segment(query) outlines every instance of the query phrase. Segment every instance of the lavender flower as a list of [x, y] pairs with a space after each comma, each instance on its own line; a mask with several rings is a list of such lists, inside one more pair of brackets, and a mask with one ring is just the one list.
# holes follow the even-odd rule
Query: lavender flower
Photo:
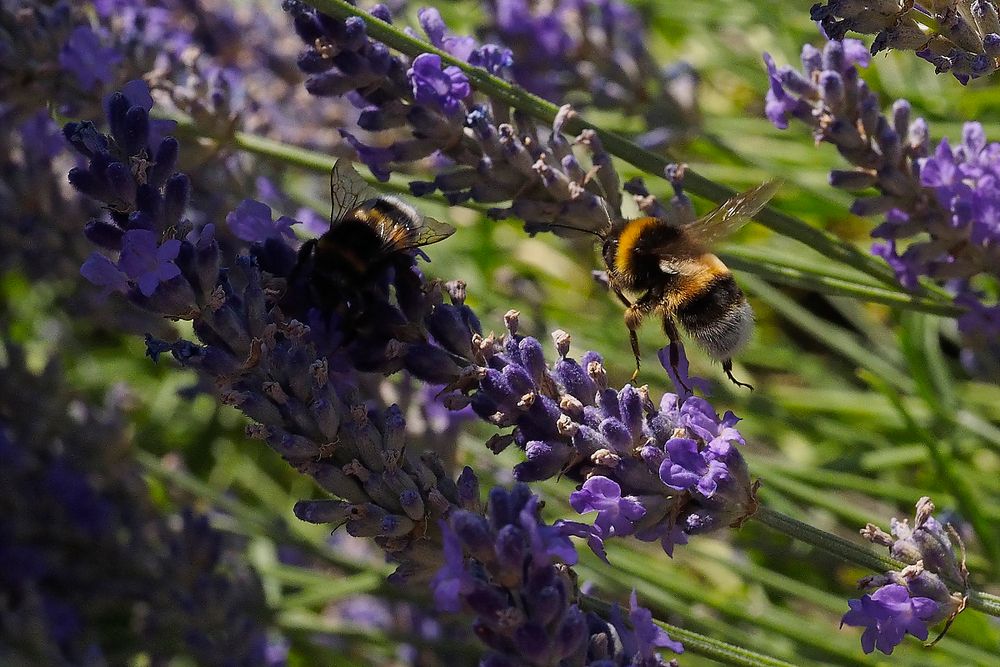
[[665, 664], [654, 651], [664, 647], [679, 653], [684, 648], [653, 623], [648, 611], [638, 606], [634, 592], [631, 599], [630, 628], [623, 621], [617, 609], [609, 620], [590, 612], [584, 613], [575, 602], [578, 593], [565, 565], [574, 565], [578, 556], [566, 536], [574, 531], [571, 524], [544, 525], [539, 516], [540, 501], [521, 483], [509, 491], [497, 486], [491, 491], [486, 515], [460, 510], [453, 511], [442, 527], [446, 560], [432, 582], [437, 606], [444, 611], [468, 610], [476, 614], [474, 633], [490, 648], [481, 665], [622, 664], [655, 666]]
[[254, 200], [244, 200], [237, 208], [226, 217], [226, 222], [237, 238], [249, 242], [262, 244], [269, 239], [289, 241], [296, 239], [291, 227], [299, 221], [283, 216], [274, 221], [270, 206]]
[[636, 140], [648, 148], [661, 147], [689, 138], [696, 132], [699, 122], [697, 108], [697, 76], [685, 63], [661, 68], [649, 52], [644, 20], [637, 10], [621, 0], [562, 0], [546, 3], [523, 0], [491, 0], [487, 5], [489, 22], [483, 33], [512, 51], [511, 75], [518, 85], [550, 101], [559, 102], [572, 99], [576, 105], [612, 109], [646, 118], [646, 131]]
[[1000, 363], [988, 332], [1000, 307], [983, 286], [1000, 281], [1000, 233], [993, 203], [1000, 198], [996, 186], [1000, 144], [989, 144], [979, 123], [966, 124], [961, 143], [953, 149], [947, 138], [932, 148], [924, 119], [911, 119], [909, 104], [904, 99], [895, 102], [889, 115], [879, 113], [879, 100], [859, 77], [857, 67], [867, 65], [869, 57], [860, 41], [828, 42], [822, 53], [807, 44], [802, 51], [803, 72], [787, 66], [778, 68], [769, 55], [765, 54], [770, 80], [765, 113], [779, 127], [785, 127], [792, 116], [812, 126], [817, 141], [830, 142], [856, 168], [831, 172], [831, 185], [854, 191], [874, 187], [879, 194], [856, 199], [851, 211], [859, 215], [886, 214], [886, 219], [871, 234], [886, 241], [873, 245], [872, 252], [888, 261], [903, 286], [916, 290], [920, 278], [926, 275], [945, 286], [956, 295], [956, 303], [971, 309], [960, 321], [964, 345], [963, 360], [968, 369], [985, 377], [1000, 377]]
[[860, 532], [874, 544], [889, 547], [891, 556], [908, 564], [903, 570], [865, 577], [858, 583], [861, 589], [878, 589], [858, 600], [849, 600], [850, 611], [844, 615], [841, 624], [866, 628], [861, 640], [864, 653], [871, 653], [875, 648], [888, 655], [907, 633], [926, 641], [929, 626], [945, 620], [949, 623], [964, 609], [968, 575], [964, 562], [958, 560], [950, 535], [958, 536], [953, 530], [940, 524], [932, 515], [935, 507], [928, 497], [918, 500], [914, 525], [892, 518], [890, 535], [871, 523]]
[[[366, 36], [363, 21], [353, 18], [342, 22], [296, 2], [284, 3], [295, 18], [296, 30], [308, 47], [299, 59], [299, 66], [308, 76], [305, 86], [314, 96], [346, 96], [362, 110], [357, 125], [374, 136], [368, 141], [342, 129], [342, 133], [374, 175], [386, 181], [395, 166], [434, 156], [454, 165], [431, 182], [411, 182], [411, 191], [419, 196], [439, 190], [454, 204], [470, 200], [493, 204], [513, 199], [511, 208], [491, 210], [492, 217], [520, 216], [532, 231], [545, 230], [547, 222], [596, 229], [606, 226], [610, 217], [620, 218], [621, 195], [618, 177], [597, 136], [588, 130], [575, 141], [590, 152], [596, 175], [583, 166], [561, 131], [572, 110], [566, 106], [557, 118], [546, 141], [526, 119], [516, 114], [514, 123], [497, 120], [511, 118], [511, 112], [498, 101], [471, 96], [464, 75], [442, 67], [436, 56], [423, 54], [411, 63]], [[446, 34], [435, 13], [424, 12], [421, 20], [431, 39], [446, 47]], [[483, 47], [470, 53], [469, 58], [506, 58], [499, 49]]]
[[115, 48], [102, 46], [100, 35], [87, 26], [78, 26], [72, 32], [59, 54], [59, 62], [63, 69], [74, 75], [81, 89], [88, 91], [93, 90], [98, 83], [106, 85], [112, 81], [115, 66], [121, 61], [122, 56]]
[[[563, 475], [584, 483], [571, 497], [571, 503], [578, 512], [598, 511], [593, 533], [601, 539], [631, 535], [645, 541], [659, 540], [667, 553], [690, 536], [741, 523], [756, 510], [755, 485], [751, 484], [747, 467], [735, 445], [744, 441], [734, 426], [738, 419], [729, 412], [721, 420], [704, 399], [689, 395], [684, 399], [667, 393], [655, 407], [645, 389], [627, 385], [619, 391], [609, 388], [599, 354], [588, 352], [578, 361], [569, 356], [569, 335], [562, 331], [553, 334], [560, 360], [548, 367], [541, 346], [535, 339], [517, 334], [517, 312], [510, 312], [505, 319], [509, 333], [502, 339], [486, 339], [478, 345], [487, 361], [464, 388], [471, 393], [471, 405], [480, 417], [499, 427], [513, 427], [513, 432], [493, 438], [489, 444], [496, 453], [514, 442], [525, 451], [526, 460], [514, 467], [515, 478], [525, 483]], [[460, 405], [458, 393], [450, 400]]]
[[[359, 393], [360, 376], [371, 371], [388, 374], [405, 368], [418, 377], [439, 383], [455, 381], [466, 359], [476, 357], [470, 344], [479, 322], [464, 303], [464, 287], [450, 284], [452, 304], [444, 304], [441, 285], [427, 285], [410, 253], [401, 253], [381, 273], [369, 277], [350, 298], [312, 303], [310, 291], [293, 276], [297, 251], [280, 221], [273, 227], [263, 205], [249, 203], [229, 217], [243, 235], [255, 238], [248, 254], [225, 254], [215, 236], [213, 223], [196, 229], [184, 216], [189, 178], [172, 170], [180, 147], [168, 137], [154, 149], [146, 142], [148, 109], [118, 92], [108, 101], [110, 135], [100, 134], [92, 123], [70, 123], [65, 131], [73, 146], [90, 158], [88, 168], [72, 170], [70, 180], [80, 190], [108, 203], [109, 219], [90, 221], [86, 235], [118, 255], [117, 265], [95, 254], [83, 272], [109, 286], [117, 269], [128, 281], [127, 297], [151, 312], [191, 319], [199, 343], [183, 339], [170, 343], [148, 337], [148, 351], [154, 359], [167, 351], [182, 364], [201, 371], [224, 403], [236, 406], [257, 422], [247, 433], [266, 442], [301, 471], [314, 477], [336, 500], [303, 501], [295, 510], [300, 519], [344, 524], [351, 535], [374, 538], [399, 564], [395, 580], [428, 577], [437, 563], [434, 549], [428, 549], [428, 530], [451, 507], [475, 507], [479, 503], [451, 478], [442, 461], [432, 454], [422, 455], [405, 447], [405, 422], [398, 406], [368, 405]], [[296, 296], [282, 300], [287, 312], [275, 306], [287, 292]]]
[[[916, 5], [896, 0], [830, 0], [813, 5], [810, 12], [812, 19], [820, 23], [826, 35], [831, 39], [842, 40], [848, 32], [876, 35], [871, 50], [872, 54], [889, 49], [915, 51], [918, 56], [934, 64], [937, 73], [950, 72], [964, 85], [971, 79], [991, 74], [1000, 66], [1000, 18], [997, 5], [993, 0], [960, 0]], [[918, 16], [932, 20], [934, 27], [928, 27], [929, 21], [917, 21]]]
[[904, 585], [890, 584], [880, 588], [871, 595], [865, 595], [859, 600], [848, 600], [851, 610], [842, 617], [841, 625], [866, 627], [861, 639], [863, 649], [866, 654], [873, 652], [875, 648], [889, 656], [906, 634], [910, 634], [922, 640], [926, 640], [928, 635], [928, 623], [938, 615], [939, 605], [931, 599], [923, 597], [912, 597]]
[[599, 529], [602, 535], [611, 536], [619, 534], [630, 534], [632, 530], [632, 523], [642, 518], [647, 511], [635, 497], [622, 497], [620, 485], [610, 478], [599, 476], [595, 476], [588, 479], [579, 490], [570, 495], [570, 504], [578, 513], [583, 514], [593, 511], [599, 512], [594, 524]]
[[470, 95], [471, 89], [467, 77], [457, 66], [442, 67], [441, 57], [434, 54], [423, 54], [415, 58], [407, 73], [413, 89], [413, 95], [416, 102], [438, 107], [448, 115], [453, 114], [459, 110], [461, 102]]
[[680, 642], [672, 640], [666, 631], [654, 623], [651, 612], [639, 605], [635, 590], [632, 590], [629, 601], [630, 606], [629, 615], [630, 627], [619, 621], [614, 624], [622, 639], [626, 651], [634, 654], [632, 664], [644, 667], [662, 664], [655, 652], [659, 648], [667, 648], [676, 653], [683, 653], [683, 646]]

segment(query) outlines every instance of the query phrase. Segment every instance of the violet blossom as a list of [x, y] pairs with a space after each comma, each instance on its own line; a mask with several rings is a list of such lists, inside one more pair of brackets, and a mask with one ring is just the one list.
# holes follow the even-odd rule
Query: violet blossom
[[688, 536], [740, 524], [756, 510], [755, 489], [737, 445], [743, 442], [730, 412], [720, 419], [705, 399], [666, 393], [656, 406], [645, 389], [626, 385], [618, 391], [610, 387], [599, 355], [588, 351], [579, 361], [569, 356], [569, 335], [562, 331], [553, 334], [559, 358], [550, 366], [537, 340], [517, 334], [517, 312], [510, 312], [505, 319], [509, 332], [501, 339], [484, 340], [479, 346], [485, 357], [485, 365], [458, 387], [469, 394], [467, 398], [456, 392], [450, 400], [455, 406], [469, 402], [480, 417], [500, 428], [514, 427], [510, 432], [495, 436], [488, 444], [495, 453], [514, 443], [525, 451], [525, 461], [514, 467], [515, 478], [525, 483], [563, 475], [583, 484], [571, 497], [571, 503], [578, 512], [598, 511], [594, 532], [601, 539], [631, 535], [645, 541], [659, 541], [669, 555], [675, 544], [686, 543]]
[[870, 523], [860, 533], [876, 545], [888, 547], [891, 556], [907, 564], [902, 570], [864, 577], [859, 582], [859, 589], [875, 589], [873, 593], [848, 601], [850, 609], [843, 617], [841, 624], [866, 628], [861, 638], [863, 650], [870, 654], [875, 648], [889, 655], [907, 633], [926, 641], [929, 626], [945, 621], [949, 624], [964, 609], [968, 583], [968, 573], [963, 559], [959, 560], [950, 535], [956, 535], [953, 530], [937, 521], [932, 515], [935, 507], [928, 497], [918, 500], [913, 527], [907, 520], [891, 522], [891, 535]]
[[576, 601], [575, 584], [564, 566], [576, 563], [577, 555], [566, 535], [574, 533], [574, 524], [546, 525], [539, 516], [540, 501], [521, 483], [508, 490], [496, 486], [490, 493], [486, 516], [459, 510], [452, 512], [442, 528], [445, 536], [446, 561], [433, 580], [435, 600], [442, 611], [468, 610], [475, 614], [474, 632], [490, 648], [481, 665], [546, 665], [564, 663], [589, 665], [624, 664], [654, 667], [666, 664], [655, 652], [661, 647], [680, 653], [684, 648], [653, 623], [649, 612], [638, 605], [634, 592], [631, 599], [630, 627], [624, 623], [616, 607], [609, 619], [581, 610]]
[[946, 137], [935, 146], [930, 141], [927, 123], [921, 118], [912, 118], [909, 103], [898, 99], [887, 114], [880, 113], [880, 101], [859, 76], [858, 67], [868, 65], [870, 55], [858, 40], [829, 41], [821, 52], [808, 44], [802, 50], [802, 72], [788, 66], [779, 67], [765, 54], [770, 83], [765, 110], [770, 120], [781, 128], [793, 117], [812, 127], [816, 141], [832, 143], [855, 168], [830, 172], [830, 183], [836, 187], [856, 191], [874, 187], [878, 194], [856, 198], [851, 211], [861, 216], [885, 215], [885, 221], [874, 229], [871, 236], [885, 240], [872, 246], [872, 252], [886, 260], [903, 286], [919, 290], [919, 281], [926, 276], [953, 292], [956, 303], [970, 309], [958, 322], [963, 338], [962, 360], [970, 371], [985, 377], [1000, 377], [1000, 362], [988, 331], [1000, 307], [988, 288], [1000, 279], [1000, 224], [997, 213], [1000, 194], [997, 185], [1000, 144], [988, 142], [979, 123], [966, 123], [961, 142], [953, 147]]

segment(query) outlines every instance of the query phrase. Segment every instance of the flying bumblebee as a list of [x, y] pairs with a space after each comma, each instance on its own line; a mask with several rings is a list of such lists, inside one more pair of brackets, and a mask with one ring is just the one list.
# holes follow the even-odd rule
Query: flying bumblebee
[[[753, 387], [737, 380], [732, 373], [732, 356], [749, 341], [754, 320], [751, 308], [729, 269], [710, 249], [714, 243], [736, 231], [764, 207], [778, 189], [779, 182], [770, 181], [733, 197], [706, 215], [686, 225], [676, 224], [654, 217], [612, 221], [610, 214], [608, 227], [599, 231], [569, 227], [594, 234], [603, 241], [602, 256], [606, 266], [609, 286], [627, 308], [624, 317], [636, 363], [633, 382], [639, 373], [640, 359], [637, 330], [646, 316], [654, 312], [660, 315], [663, 328], [670, 342], [670, 362], [675, 371], [679, 362], [678, 333], [675, 321], [712, 357], [720, 362], [729, 379], [739, 386]], [[638, 295], [633, 302], [626, 296], [626, 292]]]
[[388, 289], [380, 285], [379, 278], [390, 268], [397, 268], [396, 280], [417, 279], [409, 269], [412, 257], [408, 251], [445, 239], [456, 231], [449, 225], [420, 215], [413, 207], [394, 197], [378, 193], [371, 189], [354, 169], [349, 160], [340, 159], [332, 168], [330, 178], [331, 209], [329, 229], [319, 238], [306, 241], [300, 248], [296, 264], [289, 278], [286, 296], [306, 296], [307, 305], [317, 305], [326, 312], [333, 312], [353, 320], [360, 318], [376, 292]]

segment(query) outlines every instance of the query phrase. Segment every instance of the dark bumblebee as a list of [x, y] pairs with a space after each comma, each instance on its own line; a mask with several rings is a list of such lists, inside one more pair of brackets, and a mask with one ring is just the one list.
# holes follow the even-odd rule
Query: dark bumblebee
[[408, 251], [445, 239], [455, 231], [451, 226], [421, 215], [412, 207], [398, 199], [372, 191], [347, 160], [339, 160], [332, 169], [330, 186], [332, 203], [329, 229], [319, 238], [306, 241], [299, 250], [297, 262], [290, 277], [286, 296], [306, 297], [306, 304], [296, 304], [291, 310], [303, 310], [302, 306], [315, 306], [327, 313], [335, 313], [356, 325], [373, 305], [387, 301], [389, 286], [386, 278], [392, 276], [397, 290], [406, 288], [399, 283], [416, 282], [419, 290], [419, 278], [411, 271], [414, 256]]
[[[611, 222], [607, 228], [594, 234], [603, 240], [602, 256], [606, 265], [609, 285], [626, 307], [625, 318], [636, 363], [633, 381], [639, 373], [640, 355], [636, 331], [645, 317], [654, 312], [660, 315], [663, 328], [670, 341], [670, 361], [675, 370], [679, 360], [678, 337], [675, 318], [689, 335], [714, 358], [720, 361], [728, 377], [737, 385], [750, 387], [732, 375], [732, 356], [749, 341], [754, 320], [752, 310], [730, 271], [720, 259], [709, 251], [713, 243], [734, 232], [764, 207], [777, 190], [779, 183], [771, 181], [735, 196], [705, 216], [685, 225], [678, 225], [653, 217]], [[639, 295], [631, 302], [625, 292]]]

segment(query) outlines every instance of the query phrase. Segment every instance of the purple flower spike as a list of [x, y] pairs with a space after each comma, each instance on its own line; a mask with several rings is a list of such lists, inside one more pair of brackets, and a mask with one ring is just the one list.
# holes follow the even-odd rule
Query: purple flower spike
[[79, 26], [72, 33], [58, 56], [60, 65], [75, 76], [80, 87], [89, 92], [99, 83], [106, 84], [110, 82], [113, 76], [113, 69], [123, 58], [115, 49], [102, 46], [99, 36], [89, 27]]
[[572, 493], [570, 497], [570, 504], [578, 513], [583, 514], [594, 511], [599, 512], [594, 525], [600, 528], [604, 536], [623, 536], [634, 532], [634, 523], [646, 515], [646, 508], [633, 496], [621, 496], [621, 487], [616, 481], [603, 476], [595, 476], [587, 480], [579, 491]]
[[158, 244], [157, 234], [151, 231], [139, 229], [126, 232], [123, 237], [123, 245], [118, 267], [132, 280], [137, 284], [141, 293], [147, 297], [151, 296], [159, 284], [180, 276], [180, 270], [174, 262], [180, 250], [181, 242], [175, 239], [166, 240], [162, 245]]
[[[935, 147], [930, 143], [927, 122], [913, 117], [910, 103], [896, 99], [889, 112], [881, 112], [882, 102], [861, 77], [857, 68], [867, 66], [871, 58], [860, 41], [833, 39], [821, 53], [809, 46], [802, 51], [803, 72], [798, 72], [788, 66], [776, 67], [771, 56], [764, 54], [770, 82], [765, 112], [777, 127], [785, 128], [791, 116], [811, 126], [816, 141], [831, 143], [854, 168], [831, 171], [830, 184], [857, 193], [873, 188], [877, 193], [860, 195], [850, 210], [862, 216], [885, 215], [885, 221], [873, 228], [872, 237], [883, 240], [873, 245], [872, 253], [886, 261], [903, 287], [917, 289], [922, 279], [929, 278], [955, 295], [956, 304], [966, 308], [970, 298], [987, 307], [996, 306], [995, 285], [1000, 273], [996, 259], [1000, 238], [1000, 143], [989, 143], [980, 123], [966, 123], [960, 142], [943, 138]], [[992, 380], [1000, 374], [1000, 356], [987, 331], [962, 330], [962, 360], [968, 371]], [[958, 72], [963, 48], [979, 53], [970, 33], [963, 33], [962, 45], [954, 54], [930, 56], [961, 79], [983, 72]], [[892, 21], [888, 34], [878, 35], [872, 52], [892, 47], [891, 40], [904, 35], [917, 36], [922, 45], [929, 39], [915, 24], [906, 29]], [[825, 21], [832, 16], [820, 11], [828, 36], [843, 35]], [[827, 10], [840, 12], [844, 3], [829, 3]], [[956, 15], [950, 15], [943, 25], [955, 26]], [[992, 3], [972, 3], [983, 9]], [[942, 44], [936, 45], [933, 52], [939, 55]]]
[[422, 54], [415, 58], [407, 74], [411, 83], [416, 101], [425, 104], [436, 104], [447, 114], [458, 112], [460, 103], [472, 93], [468, 79], [458, 67], [450, 66], [443, 68], [440, 56], [433, 54]]
[[880, 588], [871, 595], [865, 595], [860, 599], [849, 600], [850, 611], [843, 616], [841, 626], [846, 625], [866, 628], [861, 638], [862, 647], [866, 655], [876, 649], [889, 656], [907, 633], [925, 641], [928, 636], [928, 620], [933, 618], [938, 611], [939, 604], [927, 597], [912, 597], [904, 585], [890, 584]]

